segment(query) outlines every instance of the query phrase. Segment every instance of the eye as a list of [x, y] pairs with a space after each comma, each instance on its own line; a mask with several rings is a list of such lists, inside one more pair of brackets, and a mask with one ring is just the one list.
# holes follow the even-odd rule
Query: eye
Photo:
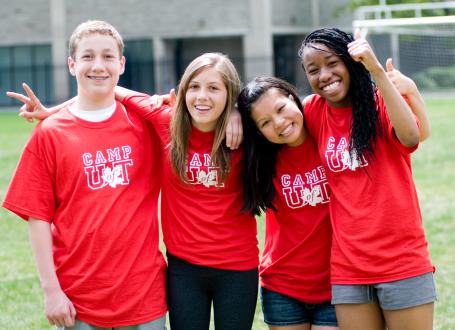
[[216, 86], [211, 86], [208, 88], [212, 91], [216, 91], [220, 89]]
[[260, 128], [263, 128], [267, 126], [270, 122], [270, 120], [265, 120], [260, 123]]
[[93, 57], [92, 56], [88, 54], [84, 54], [83, 56], [82, 54], [82, 59], [85, 60], [89, 60]]
[[283, 105], [281, 106], [277, 109], [277, 113], [281, 113], [285, 106]]
[[333, 67], [337, 65], [338, 63], [338, 61], [330, 61], [328, 64], [329, 67]]
[[312, 68], [307, 71], [307, 72], [309, 75], [313, 75], [317, 74], [319, 70], [316, 68]]
[[190, 84], [188, 88], [188, 89], [193, 90], [197, 89], [199, 86], [196, 84]]
[[110, 60], [114, 59], [116, 57], [114, 55], [110, 54], [106, 54], [104, 57], [105, 59]]

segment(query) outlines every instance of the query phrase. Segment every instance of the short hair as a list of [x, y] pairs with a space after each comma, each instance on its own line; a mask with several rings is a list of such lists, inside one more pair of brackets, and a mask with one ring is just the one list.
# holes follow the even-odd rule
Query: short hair
[[124, 43], [122, 38], [118, 31], [110, 24], [104, 21], [98, 20], [89, 20], [78, 25], [71, 35], [69, 41], [69, 56], [74, 59], [78, 44], [81, 39], [85, 36], [96, 34], [107, 35], [112, 37], [116, 41], [118, 48], [120, 56], [123, 56]]

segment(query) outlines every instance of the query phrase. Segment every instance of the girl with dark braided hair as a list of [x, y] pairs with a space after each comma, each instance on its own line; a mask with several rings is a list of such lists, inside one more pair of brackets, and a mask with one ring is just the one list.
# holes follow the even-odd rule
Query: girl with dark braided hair
[[422, 132], [415, 117], [379, 62], [367, 41], [356, 31], [355, 40], [349, 35], [337, 29], [318, 29], [306, 37], [299, 51], [304, 71], [315, 94], [306, 100], [304, 115], [309, 132], [317, 142], [319, 153], [331, 188], [330, 209], [333, 231], [331, 262], [332, 301], [335, 305], [340, 329], [411, 329], [415, 330], [432, 329], [434, 303], [436, 296], [433, 276], [434, 268], [430, 260], [416, 191], [412, 176], [410, 155], [417, 148]]

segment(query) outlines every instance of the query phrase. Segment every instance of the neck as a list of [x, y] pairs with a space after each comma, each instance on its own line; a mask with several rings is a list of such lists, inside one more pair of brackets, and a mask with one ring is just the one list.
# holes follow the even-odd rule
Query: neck
[[87, 97], [86, 97], [80, 94], [77, 96], [75, 104], [78, 108], [78, 109], [90, 111], [91, 110], [96, 110], [105, 108], [111, 106], [115, 101], [115, 95], [113, 92], [112, 95], [100, 97], [101, 98]]

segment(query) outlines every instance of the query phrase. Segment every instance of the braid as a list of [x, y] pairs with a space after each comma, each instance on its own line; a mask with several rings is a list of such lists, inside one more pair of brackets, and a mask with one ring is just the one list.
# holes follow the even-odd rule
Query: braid
[[368, 71], [361, 63], [354, 61], [348, 52], [347, 45], [354, 40], [350, 35], [336, 28], [324, 28], [313, 31], [305, 38], [298, 53], [301, 59], [303, 56], [305, 47], [310, 47], [318, 49], [315, 44], [323, 44], [339, 56], [346, 66], [350, 76], [350, 82], [349, 93], [352, 104], [352, 118], [350, 136], [350, 151], [355, 151], [360, 158], [363, 156], [373, 156], [374, 146], [376, 139], [380, 133], [380, 129], [379, 112], [377, 106], [377, 95], [375, 91], [375, 86]]

